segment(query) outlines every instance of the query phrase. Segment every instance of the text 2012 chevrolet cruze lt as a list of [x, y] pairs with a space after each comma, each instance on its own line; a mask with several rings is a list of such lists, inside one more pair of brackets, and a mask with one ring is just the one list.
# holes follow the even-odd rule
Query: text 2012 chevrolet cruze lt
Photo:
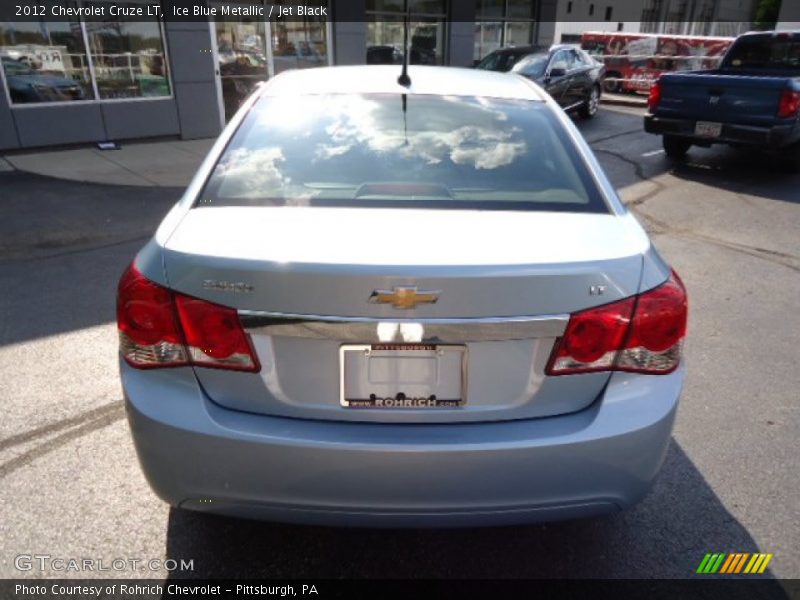
[[572, 122], [540, 88], [521, 77], [462, 69], [410, 67], [410, 85], [398, 84], [398, 67], [368, 66], [292, 71], [274, 78], [252, 96], [221, 135], [186, 192], [124, 274], [117, 289], [121, 376], [133, 439], [146, 477], [160, 498], [182, 508], [282, 521], [369, 526], [439, 526], [504, 524], [605, 513], [627, 507], [645, 495], [667, 450], [684, 375], [680, 349], [686, 332], [687, 302], [684, 287], [622, 204]]

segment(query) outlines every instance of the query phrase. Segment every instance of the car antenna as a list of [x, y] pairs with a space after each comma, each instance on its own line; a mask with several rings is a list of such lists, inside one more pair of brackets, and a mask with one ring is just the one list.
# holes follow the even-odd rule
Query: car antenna
[[408, 58], [409, 54], [408, 41], [409, 19], [408, 6], [408, 0], [404, 0], [404, 38], [403, 59], [402, 70], [400, 75], [397, 80], [398, 84], [404, 87], [410, 87], [411, 83], [411, 80], [408, 74]]

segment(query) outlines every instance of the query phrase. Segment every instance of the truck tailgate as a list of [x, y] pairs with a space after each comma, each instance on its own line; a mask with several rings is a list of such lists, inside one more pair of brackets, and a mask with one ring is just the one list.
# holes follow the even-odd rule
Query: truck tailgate
[[773, 77], [737, 75], [727, 75], [712, 71], [704, 73], [689, 73], [664, 75], [661, 79], [661, 101], [656, 112], [658, 117], [691, 119], [767, 127], [774, 124], [781, 92], [787, 85], [787, 79], [783, 77]]

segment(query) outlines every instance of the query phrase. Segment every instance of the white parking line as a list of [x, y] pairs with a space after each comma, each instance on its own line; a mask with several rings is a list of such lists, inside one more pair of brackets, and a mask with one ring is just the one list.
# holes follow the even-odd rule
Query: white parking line
[[664, 153], [664, 149], [658, 149], [660, 150], [656, 150], [644, 153], [640, 156], [644, 157], [648, 157], [653, 156]]

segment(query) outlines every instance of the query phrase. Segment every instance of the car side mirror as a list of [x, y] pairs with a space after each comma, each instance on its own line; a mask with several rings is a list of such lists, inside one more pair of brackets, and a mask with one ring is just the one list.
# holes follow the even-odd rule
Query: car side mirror
[[553, 78], [562, 77], [566, 75], [566, 69], [562, 68], [553, 68], [549, 71], [548, 76], [549, 78]]

